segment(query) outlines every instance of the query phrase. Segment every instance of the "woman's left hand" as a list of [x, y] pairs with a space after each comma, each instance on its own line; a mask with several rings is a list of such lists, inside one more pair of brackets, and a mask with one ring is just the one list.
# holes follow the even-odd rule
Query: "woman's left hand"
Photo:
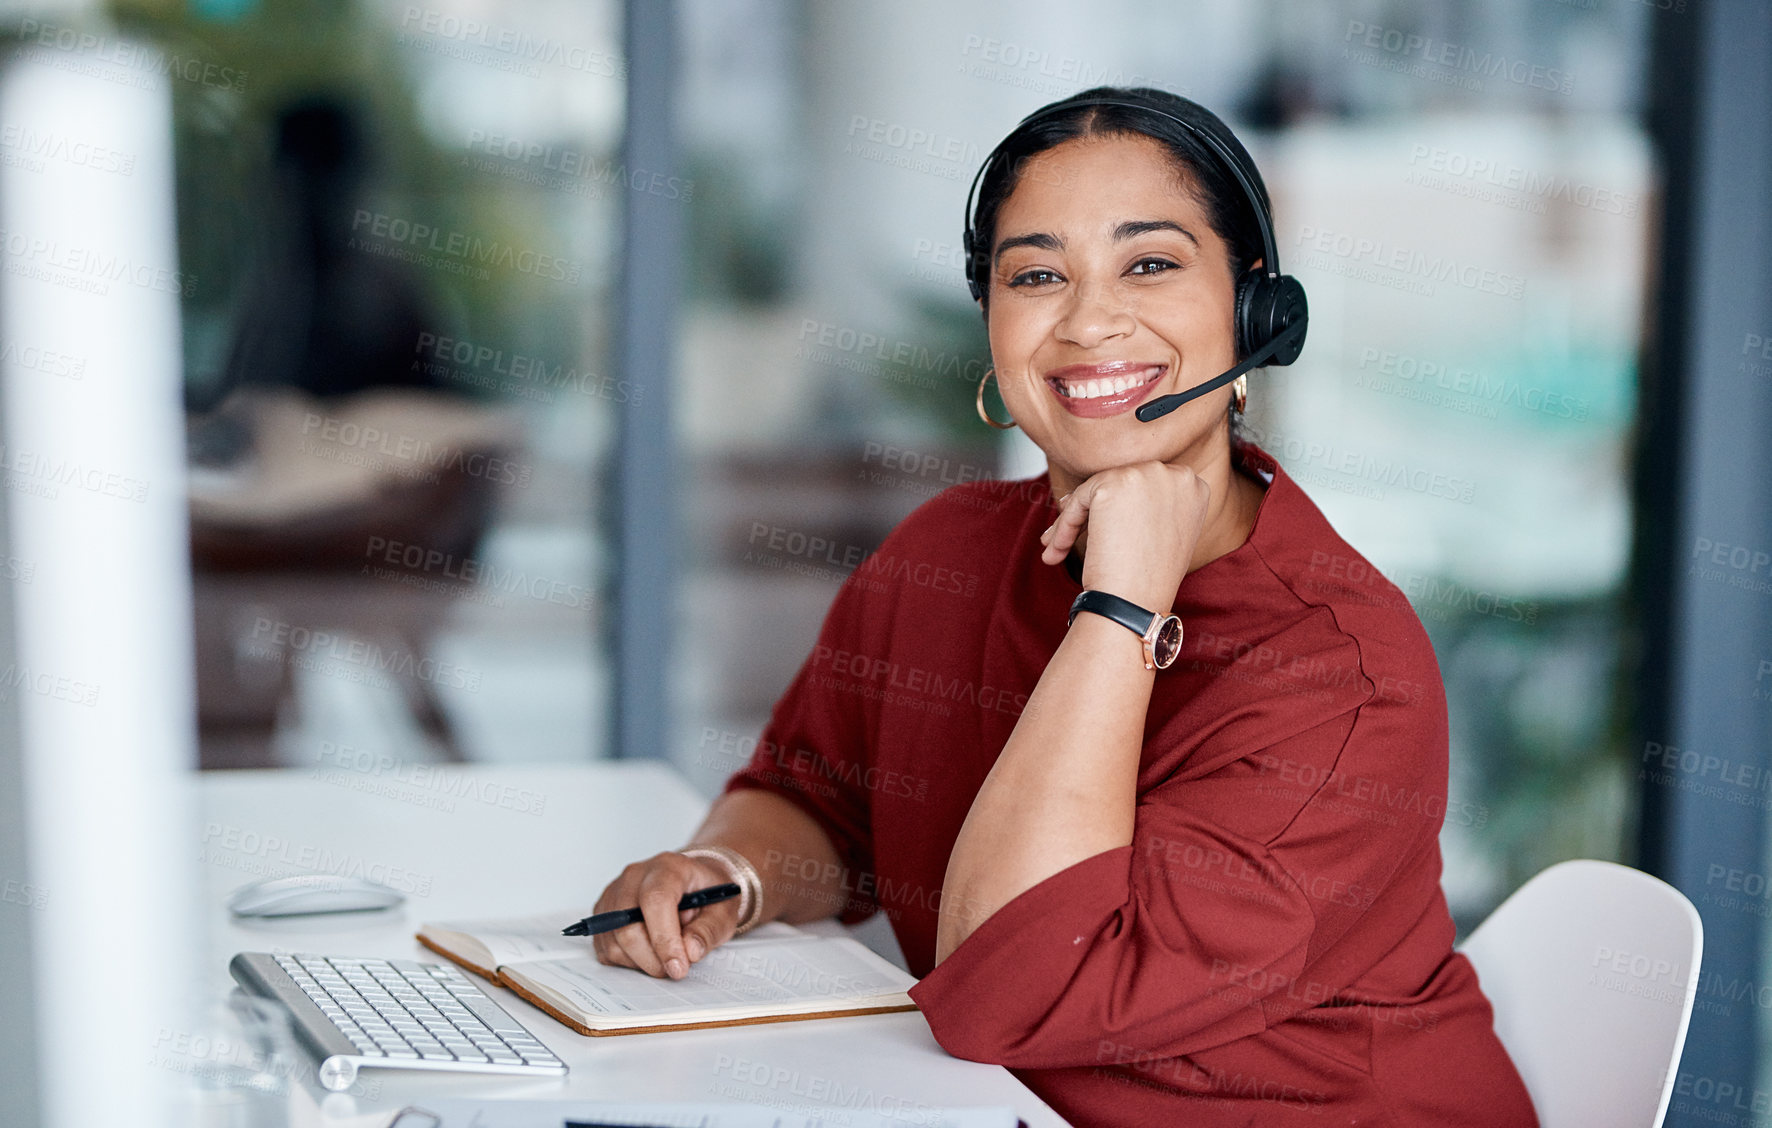
[[1086, 479], [1060, 502], [1058, 516], [1041, 538], [1045, 547], [1041, 559], [1048, 564], [1062, 563], [1087, 526], [1087, 548], [1083, 570], [1083, 587], [1112, 593], [1153, 611], [1168, 611], [1188, 569], [1205, 524], [1211, 497], [1210, 485], [1185, 464], [1153, 461], [1106, 469]]

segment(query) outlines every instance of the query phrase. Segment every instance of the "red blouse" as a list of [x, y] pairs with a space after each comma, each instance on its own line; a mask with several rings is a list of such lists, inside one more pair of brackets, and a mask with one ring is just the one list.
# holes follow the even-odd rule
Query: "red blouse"
[[[1134, 842], [1082, 860], [1025, 891], [990, 916], [939, 966], [933, 966], [938, 912], [948, 857], [973, 800], [1062, 636], [1078, 585], [1064, 568], [1041, 564], [1039, 536], [1052, 515], [1047, 479], [957, 485], [919, 507], [843, 584], [811, 654], [775, 710], [751, 761], [725, 788], [765, 787], [795, 800], [818, 821], [851, 871], [840, 919], [852, 923], [884, 909], [918, 984], [911, 991], [939, 1043], [957, 1057], [1005, 1065], [1075, 1126], [1364, 1125], [1533, 1126], [1537, 1121], [1467, 959], [1453, 951], [1454, 930], [1441, 889], [1438, 837], [1446, 802], [1448, 732], [1443, 690], [1431, 645], [1406, 599], [1343, 541], [1294, 482], [1260, 449], [1243, 447], [1241, 464], [1271, 479], [1247, 543], [1184, 578], [1174, 604], [1186, 631], [1176, 665], [1156, 675], [1141, 754]], [[789, 881], [811, 863], [783, 858]]]

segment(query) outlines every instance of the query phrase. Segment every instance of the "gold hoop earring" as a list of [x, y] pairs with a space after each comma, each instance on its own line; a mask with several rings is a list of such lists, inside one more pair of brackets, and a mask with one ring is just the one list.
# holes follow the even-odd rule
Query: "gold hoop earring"
[[1012, 419], [1006, 423], [997, 421], [990, 416], [985, 406], [984, 398], [985, 386], [994, 374], [994, 365], [987, 368], [978, 385], [975, 404], [977, 413], [981, 420], [993, 429], [1004, 430], [1015, 428], [1018, 424]]
[[1238, 376], [1232, 384], [1233, 400], [1233, 405], [1235, 413], [1240, 416], [1245, 412], [1247, 400], [1247, 374]]

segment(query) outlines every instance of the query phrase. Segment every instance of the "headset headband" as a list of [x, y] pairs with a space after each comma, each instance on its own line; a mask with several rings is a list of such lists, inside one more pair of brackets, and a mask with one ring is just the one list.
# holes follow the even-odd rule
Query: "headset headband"
[[[1029, 122], [1077, 108], [1096, 106], [1113, 106], [1146, 112], [1172, 121], [1184, 127], [1218, 157], [1223, 168], [1229, 172], [1241, 187], [1255, 214], [1264, 252], [1264, 270], [1268, 278], [1278, 278], [1280, 274], [1277, 251], [1267, 204], [1238, 157], [1225, 143], [1206, 129], [1162, 109], [1130, 101], [1111, 99], [1091, 99], [1083, 101], [1068, 102], [1038, 110], [1024, 118], [988, 155], [975, 176], [968, 193], [965, 212], [966, 224], [965, 230], [969, 235], [975, 230], [973, 209], [976, 193], [985, 173], [1000, 155], [1004, 147]], [[969, 249], [968, 254], [988, 256], [986, 248]]]

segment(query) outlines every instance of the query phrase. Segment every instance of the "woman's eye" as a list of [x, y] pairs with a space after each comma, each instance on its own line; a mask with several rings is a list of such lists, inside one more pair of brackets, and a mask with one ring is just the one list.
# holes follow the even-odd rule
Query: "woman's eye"
[[1138, 261], [1131, 269], [1129, 273], [1150, 275], [1159, 274], [1169, 270], [1178, 269], [1178, 264], [1167, 260], [1151, 258]]
[[1017, 287], [1028, 287], [1048, 284], [1059, 280], [1059, 275], [1052, 271], [1040, 268], [1035, 268], [1018, 273], [1010, 279], [1009, 285]]

